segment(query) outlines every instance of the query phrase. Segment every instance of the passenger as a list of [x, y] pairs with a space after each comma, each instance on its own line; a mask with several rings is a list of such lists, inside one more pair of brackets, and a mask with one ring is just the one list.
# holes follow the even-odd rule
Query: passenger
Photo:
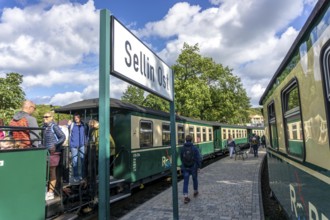
[[[0, 140], [3, 140], [6, 136], [6, 132], [1, 129], [0, 130]], [[3, 119], [0, 119], [0, 126], [4, 126], [4, 124]]]
[[266, 142], [265, 135], [262, 135], [261, 140], [261, 144], [264, 149], [266, 145]]
[[[93, 119], [89, 121], [90, 130], [89, 141], [90, 143], [95, 144], [96, 150], [97, 154], [98, 153], [99, 147], [99, 122], [96, 120]], [[111, 133], [110, 135], [110, 163], [112, 164], [115, 154], [115, 145], [114, 138], [113, 140]]]
[[254, 156], [254, 157], [258, 157], [258, 150], [259, 144], [258, 139], [256, 135], [257, 134], [253, 134], [250, 140], [250, 144], [253, 150]]
[[54, 192], [56, 185], [56, 169], [59, 164], [60, 159], [61, 147], [63, 143], [65, 140], [65, 135], [58, 125], [53, 121], [53, 112], [48, 112], [44, 114], [43, 119], [44, 123], [43, 127], [44, 129], [43, 136], [43, 140], [44, 146], [48, 149], [50, 154], [49, 159], [49, 171], [50, 175], [48, 187], [48, 190], [46, 194], [46, 200], [54, 199]]
[[200, 171], [201, 163], [201, 158], [200, 153], [197, 147], [194, 146], [192, 142], [192, 136], [188, 135], [186, 137], [186, 141], [180, 153], [180, 158], [182, 163], [181, 168], [182, 173], [184, 178], [183, 190], [184, 202], [186, 204], [191, 201], [188, 195], [188, 191], [189, 181], [190, 175], [192, 175], [193, 182], [194, 196], [195, 198], [198, 194], [198, 172]]
[[[14, 115], [12, 120], [9, 125], [11, 126], [28, 127], [38, 128], [38, 126], [37, 121], [35, 117], [31, 116], [34, 111], [35, 111], [36, 107], [36, 106], [33, 102], [29, 100], [25, 100], [22, 105], [22, 110], [18, 112]], [[39, 145], [38, 137], [40, 136], [39, 131], [27, 130], [23, 130], [25, 131], [14, 131], [13, 130], [12, 135], [15, 140], [20, 140], [20, 148], [26, 148], [31, 146], [36, 147], [40, 146]]]
[[[74, 123], [70, 120], [68, 123], [69, 127], [70, 145], [73, 169], [73, 181], [76, 182], [80, 182], [84, 177], [84, 160], [85, 148], [85, 144], [87, 144], [87, 139], [88, 129], [82, 121], [80, 116], [77, 112], [74, 116]], [[80, 168], [79, 170], [79, 166], [80, 164]]]
[[229, 147], [230, 157], [231, 158], [232, 158], [234, 150], [236, 146], [235, 140], [231, 137], [231, 134], [228, 135], [227, 143], [227, 147]]
[[5, 137], [4, 139], [0, 140], [0, 150], [16, 149], [19, 147], [19, 144], [16, 145], [15, 142], [15, 140], [10, 137]]

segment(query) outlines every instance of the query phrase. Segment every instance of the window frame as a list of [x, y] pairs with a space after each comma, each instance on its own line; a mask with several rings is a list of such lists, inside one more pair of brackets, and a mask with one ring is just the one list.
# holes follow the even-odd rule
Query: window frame
[[[177, 124], [177, 133], [178, 145], [183, 145], [185, 142], [185, 136], [184, 125], [182, 124]], [[179, 127], [182, 128], [182, 132], [179, 128]], [[181, 134], [181, 139], [180, 137]]]
[[[162, 146], [170, 146], [171, 144], [171, 137], [170, 130], [171, 132], [170, 123], [167, 123], [163, 122], [162, 125]], [[168, 130], [164, 130], [164, 125], [167, 126], [168, 126]], [[167, 140], [168, 138], [168, 141], [165, 141]], [[165, 136], [165, 140], [164, 139]]]
[[[284, 138], [286, 150], [288, 155], [300, 161], [304, 161], [306, 157], [306, 151], [304, 133], [303, 116], [302, 118], [301, 103], [299, 85], [298, 81], [296, 77], [295, 77], [282, 89], [281, 94], [282, 114], [283, 120]], [[289, 139], [290, 137], [288, 133], [289, 131], [288, 127], [290, 122], [296, 119], [300, 120], [300, 128], [302, 131], [302, 138], [301, 136], [302, 144], [301, 155], [298, 154], [290, 151]], [[297, 89], [298, 106], [288, 109], [289, 105], [288, 101], [290, 96], [289, 97], [290, 93], [295, 89]]]
[[[278, 129], [276, 121], [276, 116], [275, 103], [273, 99], [267, 106], [268, 119], [269, 133], [269, 143], [271, 147], [271, 149], [277, 150], [277, 151], [279, 150], [278, 135]], [[276, 135], [276, 140], [277, 146], [274, 146], [274, 141], [273, 132], [272, 126], [274, 126]], [[273, 109], [273, 118], [272, 115], [270, 113], [271, 106]]]
[[[153, 131], [154, 133], [153, 125], [153, 121], [149, 120], [146, 120], [142, 119], [141, 121], [140, 119], [139, 126], [139, 144], [140, 148], [148, 148], [153, 147]], [[143, 123], [150, 123], [151, 125], [151, 130], [148, 132], [151, 133], [150, 138], [151, 136], [151, 145], [142, 145], [145, 144], [141, 142], [142, 138], [140, 137], [145, 136], [142, 134], [147, 133], [147, 132], [142, 130], [141, 125]]]
[[326, 117], [328, 119], [326, 119], [328, 134], [328, 140], [330, 140], [329, 137], [330, 139], [330, 105], [330, 39], [324, 46], [322, 49], [320, 56], [321, 73], [323, 88], [324, 98]]

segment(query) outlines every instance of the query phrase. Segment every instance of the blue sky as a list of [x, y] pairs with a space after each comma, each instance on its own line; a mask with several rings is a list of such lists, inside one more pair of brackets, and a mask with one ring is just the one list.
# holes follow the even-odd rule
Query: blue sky
[[[39, 104], [63, 105], [84, 99], [98, 97], [99, 10], [106, 8], [120, 21], [154, 51], [169, 65], [174, 64], [185, 42], [191, 45], [198, 43], [202, 56], [212, 57], [215, 62], [220, 63], [233, 69], [233, 73], [240, 77], [253, 106], [257, 106], [259, 98], [305, 22], [317, 0], [198, 0], [183, 1], [165, 0], [42, 0], [0, 0], [0, 77], [4, 77], [5, 73], [17, 72], [23, 75], [23, 88], [27, 97]], [[119, 98], [128, 85], [121, 80], [111, 77], [110, 97]]]

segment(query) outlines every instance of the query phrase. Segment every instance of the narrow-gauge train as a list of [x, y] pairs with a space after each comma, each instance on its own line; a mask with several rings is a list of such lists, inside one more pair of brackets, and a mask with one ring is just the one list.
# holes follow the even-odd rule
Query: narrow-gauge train
[[[111, 203], [127, 197], [131, 195], [131, 190], [153, 180], [170, 174], [171, 170], [172, 159], [170, 143], [170, 115], [167, 113], [123, 102], [115, 99], [110, 99], [110, 131], [115, 143], [115, 155], [111, 160], [110, 182], [109, 186]], [[47, 218], [52, 218], [61, 213], [76, 211], [87, 211], [92, 210], [97, 203], [97, 153], [95, 148], [91, 143], [87, 148], [85, 169], [87, 174], [85, 180], [80, 183], [70, 184], [70, 165], [69, 148], [64, 146], [62, 157], [59, 168], [58, 186], [57, 187], [59, 196], [55, 200], [47, 201]], [[186, 135], [190, 134], [201, 153], [204, 160], [208, 158], [227, 153], [226, 140], [229, 134], [233, 136], [238, 144], [243, 148], [249, 148], [248, 138], [254, 133], [261, 136], [263, 133], [263, 127], [250, 127], [234, 125], [230, 125], [207, 121], [198, 120], [182, 116], [176, 115], [176, 130], [177, 152], [178, 154], [184, 142]], [[79, 113], [85, 123], [92, 119], [98, 120], [98, 99], [89, 99], [64, 106], [56, 109], [55, 112], [59, 113], [72, 114]], [[179, 167], [181, 163], [178, 157], [177, 163]]]
[[282, 205], [290, 219], [330, 219], [330, 151], [329, 138], [330, 132], [329, 128], [330, 112], [330, 1], [324, 0], [319, 0], [295, 41], [271, 80], [259, 102], [263, 107], [269, 176], [270, 186], [273, 194]]

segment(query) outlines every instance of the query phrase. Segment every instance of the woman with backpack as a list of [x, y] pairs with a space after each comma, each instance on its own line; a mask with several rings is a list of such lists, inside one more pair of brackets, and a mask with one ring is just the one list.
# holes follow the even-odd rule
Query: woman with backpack
[[188, 134], [186, 137], [186, 143], [184, 144], [180, 153], [180, 158], [182, 163], [181, 168], [182, 174], [184, 178], [183, 191], [184, 199], [184, 203], [186, 204], [191, 201], [190, 200], [188, 193], [189, 179], [191, 174], [193, 180], [194, 196], [195, 198], [198, 194], [198, 181], [197, 174], [199, 171], [201, 167], [201, 158], [200, 153], [197, 147], [194, 146], [192, 142], [192, 137]]
[[48, 190], [46, 194], [46, 200], [54, 199], [54, 190], [56, 186], [56, 169], [59, 164], [60, 157], [61, 147], [66, 138], [65, 135], [61, 129], [53, 120], [53, 112], [48, 112], [44, 114], [43, 118], [44, 124], [43, 129], [44, 127], [43, 134], [43, 142], [44, 146], [48, 149], [50, 154], [49, 159], [49, 173], [50, 173]]

